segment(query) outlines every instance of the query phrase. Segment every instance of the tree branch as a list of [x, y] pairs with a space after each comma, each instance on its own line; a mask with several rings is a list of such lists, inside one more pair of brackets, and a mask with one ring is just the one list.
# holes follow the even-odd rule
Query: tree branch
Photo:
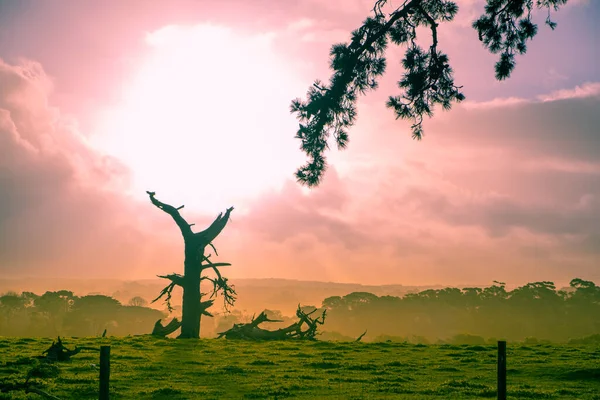
[[214, 304], [214, 300], [210, 299], [209, 300], [203, 301], [200, 302], [200, 306], [201, 314], [204, 315], [211, 317], [213, 317], [213, 316], [210, 312], [206, 311]]
[[178, 274], [174, 273], [173, 274], [162, 276], [159, 275], [158, 277], [168, 279], [172, 282], [164, 288], [162, 290], [158, 297], [153, 300], [152, 299], [152, 303], [156, 302], [164, 296], [166, 296], [165, 301], [169, 312], [173, 312], [173, 307], [171, 306], [171, 302], [172, 292], [175, 286], [179, 286], [183, 288], [184, 282], [184, 277]]
[[170, 215], [179, 227], [184, 238], [185, 239], [192, 237], [193, 233], [191, 229], [190, 225], [180, 214], [178, 210], [184, 207], [183, 206], [176, 208], [168, 204], [161, 202], [155, 198], [155, 192], [147, 191], [151, 202], [158, 208]]
[[158, 277], [171, 280], [173, 284], [183, 287], [184, 283], [184, 278], [182, 275], [175, 273], [167, 275], [157, 275]]
[[227, 310], [229, 306], [233, 306], [235, 302], [237, 293], [236, 292], [234, 286], [230, 286], [228, 283], [228, 279], [223, 277], [217, 267], [224, 266], [230, 266], [230, 263], [212, 263], [209, 258], [209, 256], [205, 256], [204, 259], [208, 264], [207, 264], [202, 267], [212, 268], [215, 273], [217, 277], [215, 278], [205, 277], [201, 278], [209, 280], [213, 283], [213, 291], [210, 297], [216, 297], [219, 291], [222, 293], [224, 301], [224, 308]]
[[221, 212], [218, 216], [208, 228], [203, 231], [194, 234], [195, 239], [199, 244], [203, 248], [211, 243], [220, 233], [224, 229], [230, 217], [230, 213], [235, 208], [231, 207], [226, 210], [226, 211], [224, 216]]
[[416, 7], [419, 11], [425, 18], [428, 22], [430, 26], [432, 34], [432, 38], [431, 55], [433, 60], [437, 62], [437, 49], [438, 41], [437, 30], [438, 24], [423, 8], [420, 4]]
[[366, 335], [367, 331], [366, 329], [361, 335], [356, 338], [358, 339], [355, 339], [355, 342], [360, 342], [365, 335]]
[[[367, 33], [367, 37], [363, 45], [356, 49], [352, 54], [344, 68], [340, 80], [336, 81], [332, 87], [326, 90], [326, 95], [336, 100], [329, 100], [337, 103], [337, 99], [342, 96], [351, 80], [352, 75], [360, 58], [378, 39], [387, 34], [389, 30], [394, 24], [399, 19], [407, 16], [413, 7], [420, 6], [421, 0], [412, 0], [404, 4], [391, 14], [389, 19], [383, 27], [378, 31], [370, 36]], [[318, 131], [324, 128], [326, 118], [319, 118], [319, 122], [317, 126]], [[320, 109], [319, 114], [325, 111]]]

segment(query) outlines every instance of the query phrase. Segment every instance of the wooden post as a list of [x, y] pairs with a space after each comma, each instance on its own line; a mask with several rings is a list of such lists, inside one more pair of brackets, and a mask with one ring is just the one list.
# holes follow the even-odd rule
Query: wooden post
[[498, 341], [498, 354], [497, 377], [497, 400], [507, 400], [506, 381], [506, 341]]
[[109, 400], [109, 388], [110, 366], [110, 346], [100, 346], [100, 373], [99, 396], [99, 400]]

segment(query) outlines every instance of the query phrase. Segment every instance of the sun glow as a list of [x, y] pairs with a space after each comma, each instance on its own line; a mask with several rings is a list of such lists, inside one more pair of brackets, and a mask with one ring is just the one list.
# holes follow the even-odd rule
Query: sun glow
[[294, 169], [304, 161], [293, 136], [298, 124], [289, 112], [289, 101], [303, 91], [305, 86], [295, 78], [292, 69], [274, 53], [274, 35], [241, 35], [228, 28], [208, 25], [198, 25], [191, 27], [169, 26], [148, 34], [146, 40], [150, 50], [140, 69], [124, 87], [120, 104], [103, 114], [93, 139], [100, 148], [118, 157], [132, 169], [134, 183], [132, 189], [134, 193], [144, 195], [147, 189], [156, 191], [166, 198], [198, 204], [197, 210], [214, 212], [253, 197], [266, 190], [277, 188], [287, 179], [293, 179]]

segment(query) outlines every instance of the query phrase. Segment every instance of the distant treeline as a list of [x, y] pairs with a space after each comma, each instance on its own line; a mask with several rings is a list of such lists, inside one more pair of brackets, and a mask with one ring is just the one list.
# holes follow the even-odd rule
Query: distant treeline
[[144, 299], [137, 297], [132, 298], [127, 305], [122, 305], [119, 301], [108, 296], [98, 295], [75, 296], [71, 291], [62, 290], [54, 292], [47, 292], [40, 296], [30, 292], [16, 293], [8, 293], [0, 296], [0, 336], [54, 337], [58, 335], [65, 336], [76, 336], [80, 337], [101, 335], [106, 328], [108, 335], [123, 336], [130, 334], [139, 334], [150, 333], [156, 321], [166, 315], [161, 311], [145, 307], [147, 303]]
[[[553, 282], [533, 282], [507, 292], [504, 283], [498, 282], [489, 287], [430, 289], [401, 296], [378, 296], [365, 292], [356, 292], [343, 296], [333, 296], [323, 300], [322, 307], [328, 310], [321, 339], [352, 340], [367, 330], [364, 341], [386, 340], [434, 343], [439, 341], [473, 343], [503, 339], [517, 341], [537, 339], [564, 342], [570, 339], [586, 337], [600, 338], [600, 288], [593, 282], [574, 278], [566, 290], [557, 290]], [[39, 295], [29, 292], [0, 294], [0, 336], [35, 336], [39, 337], [70, 336], [99, 336], [106, 329], [109, 336], [121, 336], [150, 333], [156, 320], [167, 317], [166, 312], [146, 307], [147, 303], [142, 297], [133, 297], [125, 306], [112, 297], [101, 295], [76, 296], [70, 291], [63, 290]], [[215, 337], [217, 333], [229, 329], [234, 323], [249, 322], [253, 316], [235, 310], [231, 313], [215, 313], [215, 318], [203, 318], [201, 337]], [[266, 329], [277, 329], [296, 320], [277, 310], [266, 310], [270, 318], [283, 322], [264, 324]]]
[[[564, 341], [600, 333], [600, 288], [590, 281], [573, 279], [568, 290], [557, 290], [553, 282], [533, 282], [507, 292], [504, 283], [497, 282], [492, 286], [484, 288], [451, 288], [427, 290], [401, 297], [385, 296], [379, 297], [367, 292], [356, 292], [342, 297], [336, 296], [325, 299], [322, 306], [329, 311], [324, 330], [336, 333], [340, 336], [356, 337], [368, 329], [366, 340], [404, 340], [431, 343], [460, 336], [466, 339], [491, 339], [524, 340], [528, 338], [546, 339], [552, 341]], [[335, 338], [335, 334], [328, 333], [329, 338]]]

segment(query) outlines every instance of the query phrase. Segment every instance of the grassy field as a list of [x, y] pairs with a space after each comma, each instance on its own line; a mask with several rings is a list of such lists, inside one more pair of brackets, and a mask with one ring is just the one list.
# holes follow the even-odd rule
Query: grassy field
[[[396, 343], [301, 342], [295, 341], [255, 343], [209, 339], [195, 340], [156, 339], [148, 337], [64, 339], [66, 347], [111, 345], [111, 399], [321, 399], [432, 399], [495, 398], [496, 360], [496, 346], [419, 345]], [[522, 345], [509, 343], [507, 352], [508, 394], [511, 399], [600, 399], [600, 348], [595, 346], [555, 345]], [[83, 351], [68, 362], [40, 366], [31, 358], [40, 355], [51, 343], [52, 339], [0, 338], [0, 382], [23, 382], [27, 372], [33, 369], [37, 377], [33, 378], [44, 390], [62, 399], [98, 399], [99, 352]], [[41, 399], [38, 394], [26, 394], [23, 390], [0, 394], [0, 399]]]

